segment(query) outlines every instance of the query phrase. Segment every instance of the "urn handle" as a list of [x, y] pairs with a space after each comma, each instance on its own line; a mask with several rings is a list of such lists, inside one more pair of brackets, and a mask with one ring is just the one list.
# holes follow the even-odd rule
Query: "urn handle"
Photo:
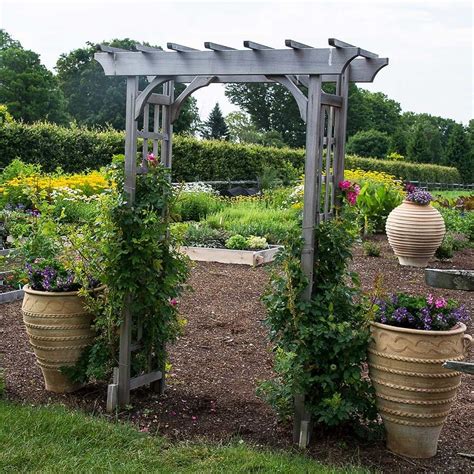
[[465, 355], [467, 355], [469, 349], [472, 344], [473, 339], [471, 335], [465, 334], [463, 336], [463, 344]]

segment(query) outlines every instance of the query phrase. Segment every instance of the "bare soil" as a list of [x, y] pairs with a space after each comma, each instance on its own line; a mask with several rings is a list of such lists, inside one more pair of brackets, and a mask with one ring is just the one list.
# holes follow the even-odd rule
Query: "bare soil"
[[[143, 431], [164, 435], [172, 439], [205, 439], [215, 441], [227, 441], [236, 437], [257, 445], [291, 449], [291, 425], [279, 422], [271, 408], [255, 395], [258, 382], [272, 377], [272, 353], [263, 321], [265, 314], [260, 298], [268, 280], [268, 269], [209, 263], [199, 263], [194, 266], [190, 281], [194, 291], [186, 294], [180, 303], [181, 311], [188, 321], [184, 334], [170, 350], [172, 368], [167, 380], [167, 389], [163, 397], [142, 388], [133, 393], [130, 407], [118, 414], [118, 418], [132, 421]], [[463, 382], [456, 401], [442, 432], [437, 456], [428, 460], [415, 460], [399, 457], [386, 450], [382, 439], [363, 440], [346, 428], [328, 432], [316, 427], [313, 443], [306, 453], [322, 462], [338, 465], [351, 464], [363, 466], [375, 471], [392, 472], [474, 472], [474, 461], [460, 454], [474, 454], [473, 445], [474, 434], [473, 417], [474, 381], [472, 376], [463, 376]], [[46, 392], [23, 326], [19, 302], [0, 305], [0, 365], [5, 369], [7, 397], [11, 400], [39, 405], [58, 403], [115, 419], [105, 413], [105, 385], [90, 385], [73, 394], [61, 395]], [[376, 275], [383, 274], [387, 290], [426, 294], [430, 292], [463, 301], [474, 315], [474, 293], [429, 288], [424, 284], [424, 269], [399, 266], [384, 236], [374, 237], [382, 247], [382, 257], [365, 257], [360, 246], [355, 247], [353, 267], [360, 275], [363, 288], [370, 291]], [[431, 267], [474, 269], [474, 253], [473, 249], [460, 252], [449, 262], [433, 261]]]

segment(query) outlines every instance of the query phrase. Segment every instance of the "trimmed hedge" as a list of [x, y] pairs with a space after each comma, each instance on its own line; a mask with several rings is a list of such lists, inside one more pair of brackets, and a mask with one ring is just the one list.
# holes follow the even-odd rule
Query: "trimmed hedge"
[[[0, 125], [0, 167], [6, 167], [14, 158], [19, 158], [26, 162], [41, 164], [45, 171], [53, 171], [60, 165], [65, 172], [81, 172], [87, 169], [97, 169], [109, 163], [113, 154], [123, 153], [124, 145], [124, 134], [113, 129], [99, 130], [77, 127], [65, 128], [49, 123], [37, 123], [30, 125], [18, 122]], [[176, 181], [256, 179], [264, 169], [269, 167], [278, 170], [285, 175], [289, 164], [303, 172], [304, 150], [298, 149], [265, 147], [260, 145], [230, 143], [225, 141], [203, 140], [181, 136], [175, 136], [173, 142], [173, 173]], [[404, 179], [411, 180], [448, 183], [460, 182], [459, 172], [454, 168], [425, 164], [411, 163], [359, 157], [348, 155], [346, 159], [346, 168], [383, 171]]]

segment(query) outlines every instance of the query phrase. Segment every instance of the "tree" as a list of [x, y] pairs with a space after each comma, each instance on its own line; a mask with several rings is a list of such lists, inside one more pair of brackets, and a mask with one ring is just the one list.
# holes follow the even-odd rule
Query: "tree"
[[[78, 123], [91, 126], [108, 124], [119, 130], [124, 130], [125, 124], [126, 78], [106, 76], [98, 62], [93, 59], [96, 48], [93, 43], [88, 42], [86, 47], [74, 50], [66, 54], [62, 54], [56, 64], [60, 86], [63, 91], [68, 103], [68, 110], [71, 115]], [[195, 99], [191, 97], [186, 102], [177, 121], [173, 124], [175, 132], [195, 132], [196, 124], [199, 119]], [[122, 40], [116, 39], [106, 43], [112, 46], [131, 50], [137, 42], [127, 38]], [[147, 84], [146, 79], [141, 76], [139, 86], [141, 91]], [[176, 84], [176, 94], [180, 93], [185, 87], [181, 84]]]
[[229, 140], [229, 131], [224, 118], [221, 111], [218, 102], [216, 104], [212, 111], [211, 111], [207, 120], [203, 125], [202, 130], [202, 134], [203, 138], [208, 139], [220, 139]]
[[456, 124], [449, 137], [446, 149], [446, 158], [450, 165], [454, 166], [458, 169], [463, 182], [470, 184], [474, 182], [474, 161], [468, 136], [466, 131], [462, 125]]
[[11, 38], [5, 31], [1, 29], [0, 40], [0, 103], [5, 104], [13, 117], [18, 120], [22, 120], [29, 123], [40, 120], [46, 120], [58, 123], [66, 123], [68, 119], [65, 108], [64, 96], [58, 86], [56, 78], [40, 61], [39, 55], [32, 51], [23, 49], [19, 43]]
[[414, 162], [431, 163], [438, 163], [442, 160], [440, 158], [442, 154], [441, 137], [440, 130], [427, 120], [422, 120], [415, 125], [410, 135], [407, 146], [407, 155], [409, 160]]
[[357, 132], [356, 134], [349, 138], [347, 146], [347, 152], [361, 156], [368, 157], [385, 158], [389, 148], [390, 139], [387, 133], [372, 129], [370, 130]]
[[393, 153], [397, 153], [406, 157], [407, 149], [408, 132], [401, 126], [391, 134], [390, 139], [389, 151]]

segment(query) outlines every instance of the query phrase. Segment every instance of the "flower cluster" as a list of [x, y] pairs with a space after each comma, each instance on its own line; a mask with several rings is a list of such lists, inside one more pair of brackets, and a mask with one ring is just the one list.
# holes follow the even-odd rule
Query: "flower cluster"
[[381, 323], [399, 327], [426, 330], [448, 330], [455, 326], [458, 322], [465, 322], [469, 320], [469, 314], [464, 305], [459, 305], [455, 300], [447, 300], [442, 297], [436, 297], [431, 294], [426, 298], [422, 297], [406, 295], [400, 293], [383, 299], [379, 298], [374, 299], [373, 302], [376, 308], [375, 315], [375, 320]]
[[218, 191], [215, 190], [211, 185], [200, 182], [186, 182], [188, 183], [174, 185], [176, 189], [183, 193], [204, 193], [214, 195], [219, 195]]
[[406, 200], [420, 205], [427, 205], [433, 200], [433, 196], [427, 191], [422, 190], [410, 184], [406, 186], [407, 193]]
[[57, 261], [42, 258], [38, 258], [30, 262], [26, 263], [26, 269], [30, 286], [33, 290], [53, 292], [62, 292], [78, 290], [80, 286], [75, 280], [74, 274], [61, 266]]
[[350, 205], [355, 205], [360, 191], [360, 186], [347, 180], [339, 182], [339, 188], [343, 193], [345, 197]]

